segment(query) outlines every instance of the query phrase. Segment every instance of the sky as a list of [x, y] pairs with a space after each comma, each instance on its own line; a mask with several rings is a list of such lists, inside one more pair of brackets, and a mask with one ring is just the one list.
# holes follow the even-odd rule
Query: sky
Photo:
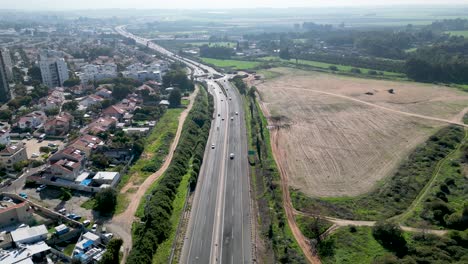
[[174, 8], [181, 9], [202, 9], [211, 8], [215, 9], [230, 8], [243, 8], [266, 7], [278, 8], [293, 7], [315, 7], [338, 6], [360, 6], [393, 5], [411, 5], [415, 4], [434, 5], [468, 5], [468, 0], [0, 0], [0, 9], [40, 10], [56, 10], [89, 9], [118, 8], [126, 9], [128, 8], [145, 9], [170, 9]]

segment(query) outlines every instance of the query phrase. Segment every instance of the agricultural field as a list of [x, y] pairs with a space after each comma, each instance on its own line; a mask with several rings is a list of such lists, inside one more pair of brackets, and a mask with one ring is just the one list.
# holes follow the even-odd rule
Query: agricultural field
[[[340, 72], [348, 72], [348, 73], [354, 68], [358, 68], [361, 70], [362, 74], [369, 74], [369, 71], [376, 71], [373, 69], [371, 69], [355, 67], [346, 65], [341, 65], [321, 62], [317, 61], [305, 60], [298, 60], [297, 63], [300, 64], [310, 66], [321, 69], [325, 70], [329, 70], [331, 66], [337, 67], [336, 68], [336, 70]], [[283, 62], [296, 63], [296, 59], [284, 60], [279, 58], [279, 57], [268, 56], [266, 57], [260, 58], [260, 61], [275, 62]], [[395, 78], [403, 78], [405, 74], [392, 72], [382, 71], [380, 71], [376, 70], [381, 73], [385, 76]]]
[[321, 197], [354, 196], [371, 191], [377, 184], [393, 173], [401, 162], [418, 146], [446, 124], [438, 119], [446, 119], [461, 122], [468, 99], [468, 94], [458, 90], [444, 87], [406, 82], [397, 82], [352, 78], [314, 72], [308, 72], [281, 68], [270, 70], [277, 73], [269, 76], [279, 76], [257, 84], [263, 109], [272, 124], [280, 127], [271, 144], [277, 144], [280, 153], [276, 153], [289, 178], [289, 186], [309, 196]]
[[253, 61], [229, 60], [224, 60], [208, 58], [202, 58], [204, 57], [200, 58], [204, 63], [207, 63], [213, 65], [217, 67], [226, 68], [231, 68], [235, 70], [247, 70], [252, 69], [260, 65], [262, 63]]
[[446, 33], [450, 34], [452, 36], [462, 36], [466, 38], [468, 38], [468, 30], [464, 30], [466, 31], [446, 31]]

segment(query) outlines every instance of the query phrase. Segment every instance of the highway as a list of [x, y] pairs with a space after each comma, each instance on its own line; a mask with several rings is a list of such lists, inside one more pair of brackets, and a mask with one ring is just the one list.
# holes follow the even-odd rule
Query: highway
[[[239, 93], [228, 81], [230, 76], [225, 76], [210, 67], [179, 56], [143, 38], [133, 35], [125, 30], [125, 26], [120, 26], [115, 29], [119, 34], [133, 39], [138, 43], [149, 47], [172, 59], [183, 62], [190, 68], [197, 79], [207, 85], [209, 91], [213, 96], [215, 107], [214, 116], [194, 197], [181, 256], [180, 263], [252, 263], [252, 252], [249, 179], [247, 153], [247, 141], [242, 99]], [[214, 81], [212, 76], [222, 76]]]

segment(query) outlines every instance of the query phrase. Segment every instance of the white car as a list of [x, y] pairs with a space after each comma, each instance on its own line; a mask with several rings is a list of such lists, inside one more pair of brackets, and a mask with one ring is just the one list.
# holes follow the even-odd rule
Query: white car
[[234, 120], [234, 117], [231, 117], [231, 121]]
[[39, 156], [39, 154], [37, 153], [32, 153], [31, 158], [38, 158]]
[[103, 234], [103, 235], [105, 238], [110, 240], [113, 236], [113, 233], [105, 233], [107, 234]]
[[230, 159], [234, 159], [235, 156], [234, 153], [230, 153]]
[[97, 230], [98, 225], [97, 224], [93, 224], [91, 230], [91, 231], [96, 232]]
[[92, 222], [89, 220], [85, 220], [84, 222], [83, 220], [83, 225], [86, 226], [87, 226]]
[[36, 192], [40, 192], [46, 188], [48, 186], [44, 185], [40, 185], [40, 186], [36, 188]]
[[240, 113], [236, 112], [234, 113], [237, 115]]
[[212, 144], [211, 147], [213, 149], [215, 149], [215, 144]]
[[65, 208], [61, 208], [63, 209], [58, 210], [59, 213], [63, 215], [66, 213], [66, 209]]

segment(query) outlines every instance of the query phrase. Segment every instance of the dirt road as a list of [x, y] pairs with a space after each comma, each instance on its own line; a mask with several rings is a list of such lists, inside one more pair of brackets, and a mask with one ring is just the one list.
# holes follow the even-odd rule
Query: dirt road
[[[277, 163], [277, 165], [280, 171], [281, 181], [281, 185], [283, 197], [283, 206], [285, 210], [288, 224], [295, 238], [302, 250], [307, 260], [311, 263], [316, 264], [320, 264], [321, 262], [315, 251], [311, 246], [308, 239], [304, 237], [304, 236], [295, 222], [294, 211], [290, 197], [289, 190], [288, 179], [287, 174], [283, 166]], [[282, 150], [278, 149], [277, 138], [277, 129], [270, 130], [271, 134], [270, 134], [272, 145], [271, 145], [273, 153], [275, 153], [275, 160], [276, 160], [283, 155]]]
[[[186, 109], [181, 114], [179, 118], [178, 128], [174, 139], [171, 145], [169, 153], [166, 157], [164, 162], [159, 170], [152, 174], [140, 185], [135, 193], [127, 193], [127, 197], [130, 202], [128, 206], [124, 212], [118, 215], [115, 215], [110, 222], [106, 224], [111, 231], [124, 240], [123, 247], [124, 254], [121, 262], [124, 263], [132, 246], [132, 237], [131, 232], [132, 224], [135, 219], [135, 214], [141, 200], [152, 184], [166, 171], [172, 160], [174, 152], [178, 144], [182, 131], [185, 120], [193, 105], [195, 98], [199, 91], [199, 87], [197, 85], [195, 90], [190, 97], [190, 102]], [[134, 185], [130, 182], [121, 190], [128, 190], [129, 188], [127, 185]]]

